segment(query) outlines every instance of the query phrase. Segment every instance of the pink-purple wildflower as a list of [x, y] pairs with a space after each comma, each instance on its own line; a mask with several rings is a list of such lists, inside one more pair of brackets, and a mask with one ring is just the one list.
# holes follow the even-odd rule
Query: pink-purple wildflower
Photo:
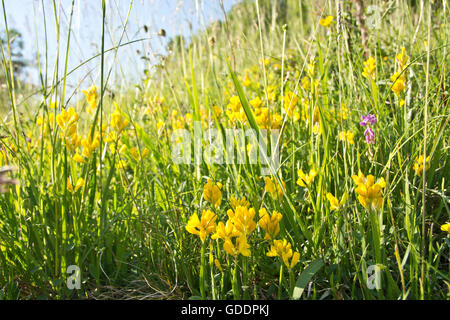
[[377, 120], [376, 115], [372, 114], [368, 114], [367, 116], [361, 116], [362, 120], [360, 123], [361, 126], [365, 126], [370, 124], [371, 125], [377, 122]]
[[375, 135], [373, 130], [369, 127], [367, 127], [367, 128], [364, 132], [365, 138], [365, 142], [368, 144], [373, 144], [375, 139]]

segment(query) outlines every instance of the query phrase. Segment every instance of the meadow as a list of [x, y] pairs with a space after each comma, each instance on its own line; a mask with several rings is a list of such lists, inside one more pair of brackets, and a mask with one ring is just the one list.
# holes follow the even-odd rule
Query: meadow
[[[98, 55], [94, 57], [99, 78], [95, 83], [82, 82], [75, 90], [66, 86], [72, 72], [67, 63], [71, 53], [70, 32], [56, 35], [68, 39], [66, 46], [57, 46], [60, 59], [54, 67], [37, 60], [40, 85], [30, 90], [15, 77], [8, 31], [1, 50], [4, 84], [0, 134], [0, 187], [0, 299], [356, 299], [450, 299], [449, 124], [449, 21], [448, 1], [377, 0], [275, 1], [240, 1], [220, 19], [189, 38], [172, 37], [164, 54], [129, 88], [110, 81], [111, 70], [104, 61], [135, 40], [123, 37], [111, 48], [105, 46], [107, 10], [103, 0], [102, 29]], [[53, 1], [55, 21], [57, 25], [61, 14], [59, 1]], [[123, 32], [127, 27], [128, 19], [124, 11]], [[3, 24], [8, 23], [3, 2]], [[254, 152], [265, 146], [268, 153]], [[166, 37], [163, 28], [156, 37]], [[185, 141], [180, 133], [194, 138]]]

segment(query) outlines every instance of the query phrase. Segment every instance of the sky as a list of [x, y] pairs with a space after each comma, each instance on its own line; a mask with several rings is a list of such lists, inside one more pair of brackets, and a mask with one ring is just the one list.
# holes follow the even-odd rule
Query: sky
[[[134, 81], [136, 77], [143, 76], [144, 69], [155, 60], [156, 55], [165, 53], [164, 48], [171, 37], [181, 34], [187, 37], [218, 19], [223, 20], [223, 13], [218, 0], [106, 0], [105, 50], [118, 44], [120, 38], [123, 34], [122, 43], [141, 39], [145, 40], [121, 47], [117, 54], [112, 50], [106, 57], [107, 70], [114, 66], [111, 81]], [[57, 32], [54, 3], [59, 14], [60, 37], [59, 72], [64, 70], [70, 16], [72, 11], [72, 28], [68, 64], [69, 71], [75, 68], [101, 51], [102, 17], [101, 0], [74, 0], [74, 5], [72, 10], [72, 0], [6, 0], [5, 7], [8, 27], [17, 29], [22, 34], [24, 42], [23, 56], [31, 66], [36, 66], [38, 48], [43, 74], [47, 69], [47, 80], [51, 81], [58, 55]], [[100, 80], [100, 56], [85, 64], [70, 75], [67, 81], [69, 87], [75, 88], [77, 86], [84, 88]], [[39, 79], [37, 68], [27, 67], [25, 80], [37, 84]], [[240, 0], [223, 0], [224, 7], [227, 12]], [[156, 35], [160, 29], [166, 30], [166, 38]], [[125, 34], [123, 28], [129, 9], [130, 11]], [[5, 30], [5, 23], [1, 18], [0, 29]], [[144, 24], [149, 31], [145, 32]]]

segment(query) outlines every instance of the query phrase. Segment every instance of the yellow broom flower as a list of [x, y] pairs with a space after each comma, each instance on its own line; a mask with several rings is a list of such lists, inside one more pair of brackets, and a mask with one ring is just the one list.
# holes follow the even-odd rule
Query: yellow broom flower
[[258, 222], [259, 226], [266, 232], [265, 235], [264, 239], [270, 240], [275, 238], [278, 233], [279, 233], [280, 229], [279, 222], [280, 222], [282, 218], [282, 214], [274, 210], [271, 217], [267, 212], [265, 208], [261, 208], [259, 211], [260, 219]]
[[208, 179], [208, 180], [204, 187], [203, 194], [203, 198], [210, 203], [211, 203], [212, 206], [217, 207], [221, 204], [221, 201], [222, 193], [220, 189], [222, 188], [222, 184], [220, 183], [215, 184], [211, 179]]
[[450, 223], [446, 223], [448, 224], [445, 224], [441, 226], [441, 230], [446, 232], [450, 234]]
[[357, 187], [355, 191], [358, 195], [358, 200], [365, 208], [377, 210], [381, 208], [383, 202], [383, 198], [382, 189], [385, 188], [386, 184], [383, 178], [378, 179], [376, 183], [373, 175], [368, 175], [366, 179], [361, 172], [359, 176], [354, 175], [352, 178], [357, 183]]
[[306, 187], [306, 186], [311, 184], [317, 174], [317, 171], [314, 169], [310, 169], [309, 173], [307, 174], [304, 173], [302, 169], [301, 169], [299, 170], [298, 171], [299, 179], [297, 180], [297, 184], [302, 187]]
[[98, 89], [96, 85], [92, 85], [92, 86], [87, 89], [89, 90], [84, 90], [82, 91], [84, 95], [85, 95], [89, 106], [88, 111], [91, 115], [94, 109], [95, 110], [97, 106], [98, 100], [99, 98], [97, 89]]
[[201, 218], [198, 217], [197, 213], [195, 213], [190, 217], [186, 226], [186, 230], [190, 233], [199, 236], [202, 242], [204, 242], [208, 234], [214, 233], [216, 229], [216, 222], [217, 217], [215, 213], [209, 210], [204, 210], [202, 213]]
[[[416, 173], [416, 174], [420, 176], [424, 170], [423, 166], [424, 160], [424, 159], [423, 155], [421, 155], [417, 157], [416, 158], [413, 168]], [[428, 156], [425, 160], [425, 171], [428, 170], [429, 166], [430, 156]]]
[[268, 251], [266, 255], [270, 257], [276, 257], [276, 256], [280, 257], [283, 262], [286, 266], [287, 267], [291, 269], [298, 263], [300, 256], [301, 255], [297, 252], [293, 252], [290, 242], [289, 244], [286, 239], [282, 240], [274, 240], [269, 251]]
[[325, 27], [329, 27], [333, 20], [333, 16], [327, 16], [326, 18], [322, 19], [320, 19], [319, 24]]

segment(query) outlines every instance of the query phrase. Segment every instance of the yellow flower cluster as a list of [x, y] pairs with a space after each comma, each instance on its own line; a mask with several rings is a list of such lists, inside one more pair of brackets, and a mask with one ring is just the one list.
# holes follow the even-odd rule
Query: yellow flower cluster
[[234, 211], [238, 206], [240, 206], [244, 207], [249, 208], [250, 204], [247, 200], [245, 196], [244, 197], [236, 199], [235, 197], [231, 197], [230, 202], [230, 204]]
[[333, 20], [333, 16], [327, 16], [326, 18], [320, 19], [319, 24], [323, 26], [328, 27], [330, 26]]
[[363, 76], [368, 79], [373, 79], [374, 81], [376, 74], [376, 60], [371, 56], [370, 55], [369, 59], [364, 62]]
[[86, 97], [86, 99], [88, 103], [88, 107], [87, 109], [90, 114], [92, 114], [95, 110], [97, 107], [99, 97], [98, 94], [98, 89], [96, 85], [92, 85], [92, 86], [87, 89], [89, 90], [84, 90], [82, 91]]
[[248, 243], [248, 238], [256, 228], [256, 223], [253, 219], [255, 215], [255, 210], [252, 208], [248, 209], [247, 207], [238, 206], [233, 210], [229, 209], [227, 212], [228, 218], [227, 223], [219, 222], [215, 234], [210, 238], [215, 239], [223, 239], [223, 249], [229, 254], [235, 256], [239, 254], [246, 256], [251, 256], [250, 246]]
[[358, 175], [353, 175], [352, 177], [354, 181], [357, 185], [355, 191], [358, 195], [358, 200], [365, 208], [370, 209], [377, 210], [381, 208], [383, 203], [383, 195], [382, 190], [386, 185], [384, 178], [379, 178], [375, 183], [375, 177], [372, 175], [367, 176], [367, 179], [364, 175], [360, 170]]
[[273, 211], [272, 216], [270, 216], [265, 208], [261, 208], [259, 211], [260, 219], [258, 223], [262, 230], [266, 231], [264, 239], [270, 240], [275, 238], [275, 236], [279, 233], [280, 229], [279, 222], [280, 222], [282, 218], [282, 214], [276, 211]]
[[406, 86], [406, 68], [409, 57], [407, 56], [405, 47], [403, 47], [401, 53], [397, 54], [396, 57], [397, 67], [397, 71], [389, 78], [392, 82], [391, 88], [394, 93], [398, 96], [399, 95], [405, 90]]
[[351, 130], [347, 130], [349, 131], [343, 131], [339, 132], [339, 140], [348, 142], [350, 144], [354, 144], [354, 132], [353, 134]]
[[79, 145], [81, 144], [81, 140], [77, 133], [77, 124], [79, 116], [71, 106], [67, 111], [62, 109], [61, 113], [56, 116], [56, 121], [61, 130], [61, 134], [64, 140], [65, 144], [69, 149], [69, 150], [74, 152]]
[[[423, 164], [424, 162], [424, 157], [425, 156], [421, 155], [417, 157], [416, 156], [415, 162], [413, 168], [416, 173], [416, 174], [420, 176], [424, 170]], [[427, 156], [425, 160], [425, 171], [428, 170], [429, 166], [430, 156]]]
[[84, 158], [89, 159], [91, 155], [94, 151], [100, 144], [100, 138], [98, 133], [95, 133], [93, 137], [89, 134], [88, 134], [86, 138], [82, 139], [81, 144], [83, 146], [83, 150], [82, 155]]
[[133, 147], [129, 149], [129, 151], [130, 155], [137, 161], [141, 161], [147, 157], [149, 153], [149, 152], [148, 148], [144, 148], [141, 153], [138, 149], [137, 149]]
[[204, 187], [203, 194], [203, 198], [210, 203], [214, 207], [218, 207], [221, 203], [222, 192], [221, 191], [222, 185], [220, 182], [216, 184], [210, 179], [208, 179], [208, 180]]
[[276, 129], [280, 129], [282, 124], [282, 117], [281, 115], [277, 113], [273, 115], [270, 114], [270, 112], [269, 108], [263, 107], [265, 108], [261, 108], [255, 109], [255, 118], [258, 125], [261, 129], [270, 129], [268, 128]]
[[441, 226], [441, 230], [446, 232], [450, 234], [450, 223], [446, 223], [448, 224], [445, 224]]
[[185, 228], [190, 233], [199, 236], [202, 242], [204, 242], [208, 234], [213, 234], [216, 230], [216, 222], [217, 217], [215, 213], [209, 210], [204, 210], [202, 213], [201, 218], [198, 217], [197, 213], [195, 213], [189, 218], [188, 223]]
[[280, 257], [285, 265], [290, 269], [294, 268], [297, 263], [298, 263], [300, 256], [299, 252], [294, 252], [290, 243], [288, 243], [286, 239], [282, 240], [274, 240], [272, 245], [268, 253], [267, 252], [267, 256], [272, 257], [276, 257], [276, 256]]
[[77, 192], [84, 184], [84, 179], [80, 177], [77, 181], [75, 186], [74, 188], [69, 177], [67, 179], [67, 190], [72, 193]]
[[228, 105], [227, 106], [227, 110], [226, 112], [232, 123], [239, 122], [245, 124], [247, 119], [240, 100], [238, 96], [232, 96]]
[[61, 128], [63, 136], [72, 136], [75, 132], [76, 134], [77, 126], [77, 122], [79, 118], [78, 114], [75, 111], [71, 106], [68, 110], [69, 111], [64, 110], [60, 111], [62, 112], [56, 116], [56, 121], [60, 128]]
[[301, 118], [299, 112], [294, 110], [294, 109], [297, 105], [299, 99], [297, 95], [290, 91], [287, 91], [284, 97], [283, 96], [284, 106], [284, 110], [288, 115], [291, 119], [292, 117], [295, 123], [297, 121]]
[[[269, 193], [275, 198], [281, 198], [283, 194], [281, 187], [275, 179], [275, 184], [270, 177], [265, 177], [265, 191]], [[286, 191], [286, 187], [285, 184], [283, 180], [281, 180], [283, 187]]]
[[340, 201], [331, 193], [327, 193], [327, 195], [326, 196], [330, 204], [330, 211], [338, 210], [344, 203], [346, 200], [347, 194], [345, 193], [341, 199], [341, 201]]
[[111, 127], [115, 130], [117, 134], [120, 134], [123, 130], [129, 123], [129, 120], [125, 119], [117, 108], [116, 108], [114, 112], [111, 115]]
[[317, 172], [315, 169], [311, 168], [308, 174], [305, 174], [302, 169], [299, 169], [298, 171], [299, 179], [297, 180], [297, 184], [302, 187], [305, 187], [311, 184], [317, 174]]

